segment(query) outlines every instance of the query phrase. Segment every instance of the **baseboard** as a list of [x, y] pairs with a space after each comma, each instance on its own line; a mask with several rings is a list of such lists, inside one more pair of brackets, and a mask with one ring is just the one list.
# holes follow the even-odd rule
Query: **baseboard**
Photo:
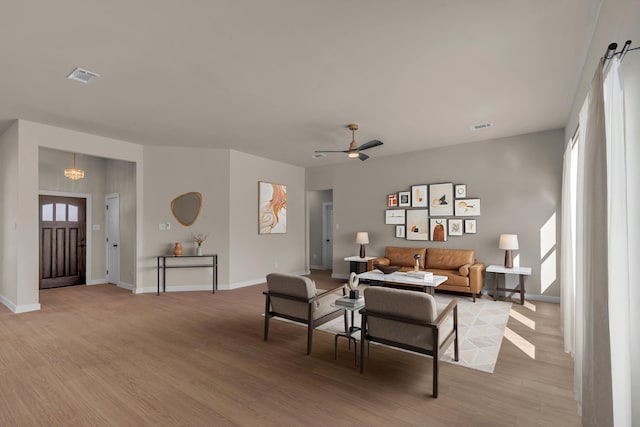
[[[238, 282], [227, 284], [219, 285], [219, 289], [224, 290], [231, 290], [266, 283], [266, 277], [262, 278], [246, 281], [242, 282]], [[303, 275], [307, 275], [311, 273], [309, 269], [308, 271], [285, 273], [288, 274], [301, 276]]]
[[349, 279], [349, 275], [348, 274], [332, 273], [331, 277], [337, 279], [342, 279], [347, 280]]
[[[561, 302], [560, 297], [554, 296], [539, 295], [535, 294], [525, 293], [525, 300], [526, 300], [555, 303], [559, 304]], [[519, 303], [520, 299], [519, 293], [515, 293], [509, 298], [515, 302]], [[482, 294], [486, 295], [493, 296], [493, 290], [483, 290]], [[506, 291], [500, 291], [504, 293]]]
[[130, 284], [125, 282], [118, 281], [116, 284], [118, 287], [132, 291], [134, 293], [135, 293], [134, 290], [136, 289], [135, 285]]
[[98, 279], [95, 279], [90, 281], [85, 284], [89, 286], [92, 285], [96, 285], [103, 284], [107, 283], [107, 282], [106, 278], [102, 278]]
[[326, 270], [327, 268], [322, 265], [310, 265], [310, 269], [321, 270]]
[[38, 311], [41, 309], [41, 305], [38, 303], [23, 305], [16, 305], [5, 297], [0, 294], [0, 302], [8, 308], [14, 313], [17, 314], [29, 312], [34, 311]]

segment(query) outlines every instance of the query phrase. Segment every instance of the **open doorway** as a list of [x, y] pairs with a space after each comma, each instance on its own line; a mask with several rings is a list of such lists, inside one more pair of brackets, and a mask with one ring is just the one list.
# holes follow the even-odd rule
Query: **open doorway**
[[308, 193], [309, 207], [309, 264], [311, 269], [326, 270], [332, 270], [333, 266], [333, 193], [331, 189], [327, 190], [311, 191]]

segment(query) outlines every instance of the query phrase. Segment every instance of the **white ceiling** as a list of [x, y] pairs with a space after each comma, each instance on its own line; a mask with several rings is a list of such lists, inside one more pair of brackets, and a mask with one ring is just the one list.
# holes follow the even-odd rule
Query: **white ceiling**
[[[348, 160], [344, 154], [312, 159], [313, 150], [346, 150], [351, 136], [345, 125], [354, 121], [361, 126], [355, 137], [360, 144], [375, 138], [386, 144], [366, 152], [374, 157], [563, 127], [567, 119], [601, 0], [243, 0], [51, 1], [3, 0], [0, 16], [0, 132], [14, 119], [20, 118], [149, 145], [229, 148], [305, 167]], [[88, 86], [65, 78], [77, 66], [102, 74], [100, 79]], [[492, 122], [493, 129], [471, 132], [471, 125]]]

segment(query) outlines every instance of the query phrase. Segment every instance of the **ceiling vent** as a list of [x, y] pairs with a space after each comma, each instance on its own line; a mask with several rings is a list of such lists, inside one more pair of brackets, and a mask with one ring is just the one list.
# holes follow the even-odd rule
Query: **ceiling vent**
[[313, 155], [312, 153], [312, 158], [316, 159], [324, 157], [326, 157], [326, 154], [322, 153], [314, 153]]
[[91, 83], [93, 80], [97, 79], [100, 75], [96, 73], [83, 69], [79, 68], [75, 68], [67, 77], [68, 79], [78, 81], [85, 84]]
[[471, 125], [471, 130], [475, 130], [473, 131], [479, 130], [486, 129], [494, 126], [493, 125], [492, 123], [482, 123], [484, 124], [479, 124], [472, 126]]

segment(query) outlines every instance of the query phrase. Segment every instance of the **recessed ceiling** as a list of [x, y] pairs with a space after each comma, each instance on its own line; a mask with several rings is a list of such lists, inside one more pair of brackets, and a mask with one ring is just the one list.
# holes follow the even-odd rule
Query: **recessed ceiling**
[[[74, 2], [25, 1], [4, 1], [0, 29], [2, 69], [0, 76], [0, 124], [3, 131], [11, 119], [20, 118], [148, 145], [228, 148], [301, 166], [311, 166], [349, 161], [344, 155], [312, 159], [313, 150], [343, 150], [351, 140], [346, 124], [359, 122], [358, 143], [377, 138], [385, 143], [367, 153], [374, 157], [563, 127], [567, 119], [597, 15], [600, 0], [531, 1], [527, 2], [499, 1], [371, 0], [339, 1], [288, 0], [282, 1], [134, 2], [119, 0], [95, 2], [80, 8]], [[100, 71], [101, 78], [90, 85], [80, 85], [65, 78], [77, 65]], [[493, 123], [494, 127], [475, 132], [469, 126], [480, 123]]]

